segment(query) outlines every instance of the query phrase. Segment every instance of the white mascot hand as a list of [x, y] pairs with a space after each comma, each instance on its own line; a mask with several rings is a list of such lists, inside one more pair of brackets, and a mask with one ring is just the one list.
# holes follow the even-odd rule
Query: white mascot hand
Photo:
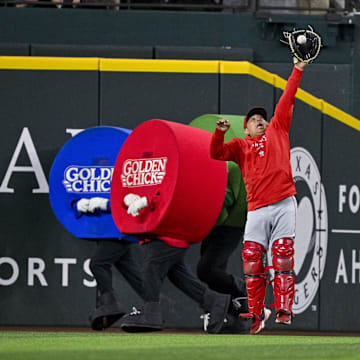
[[83, 198], [79, 200], [76, 205], [78, 211], [84, 213], [86, 213], [88, 211], [89, 203], [89, 199]]
[[148, 206], [147, 198], [145, 196], [141, 198], [139, 198], [137, 199], [132, 202], [128, 208], [128, 209], [127, 213], [133, 216], [134, 217], [139, 215], [139, 211], [143, 209]]
[[95, 197], [90, 199], [89, 204], [88, 211], [92, 213], [97, 209], [99, 209], [103, 211], [105, 211], [107, 210], [107, 206], [109, 199], [105, 198], [97, 197]]
[[130, 193], [126, 195], [125, 195], [124, 199], [124, 203], [128, 208], [135, 200], [140, 199], [140, 196], [139, 196], [135, 194]]

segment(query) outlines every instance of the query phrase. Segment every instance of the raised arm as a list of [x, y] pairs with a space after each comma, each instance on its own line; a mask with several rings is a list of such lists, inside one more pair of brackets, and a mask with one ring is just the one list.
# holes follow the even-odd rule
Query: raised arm
[[295, 101], [295, 96], [299, 86], [301, 79], [303, 70], [308, 63], [302, 62], [297, 62], [294, 67], [290, 76], [288, 80], [284, 91], [276, 107], [274, 117], [272, 121], [274, 126], [278, 126], [281, 127], [287, 131], [289, 131], [290, 126], [293, 112], [293, 108]]
[[235, 161], [235, 157], [232, 148], [235, 145], [232, 145], [234, 141], [232, 140], [224, 144], [224, 139], [226, 131], [230, 128], [230, 122], [226, 119], [219, 119], [216, 124], [216, 128], [211, 140], [210, 150], [210, 154], [213, 159], [220, 160], [231, 160]]

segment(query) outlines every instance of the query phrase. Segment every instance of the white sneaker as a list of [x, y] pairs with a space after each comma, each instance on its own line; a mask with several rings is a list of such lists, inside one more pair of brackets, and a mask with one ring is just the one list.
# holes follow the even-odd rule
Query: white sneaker
[[263, 311], [264, 317], [263, 319], [258, 319], [256, 316], [253, 320], [252, 326], [250, 330], [250, 334], [258, 334], [265, 328], [265, 324], [268, 319], [270, 318], [271, 314], [271, 310], [265, 307]]
[[281, 324], [290, 325], [291, 323], [291, 314], [290, 314], [283, 312], [279, 311], [276, 315], [276, 318], [275, 322]]

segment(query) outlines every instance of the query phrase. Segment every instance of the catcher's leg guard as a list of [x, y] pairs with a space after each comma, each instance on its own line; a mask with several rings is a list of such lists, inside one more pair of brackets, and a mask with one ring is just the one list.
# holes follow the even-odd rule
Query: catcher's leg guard
[[289, 324], [291, 323], [291, 318], [295, 287], [295, 280], [293, 271], [294, 265], [294, 254], [293, 241], [292, 239], [284, 238], [275, 241], [272, 247], [272, 262], [275, 273], [274, 282], [274, 294], [276, 313], [276, 322], [280, 323]]
[[266, 280], [264, 271], [263, 256], [265, 249], [261, 244], [249, 241], [245, 241], [244, 247], [242, 252], [243, 266], [245, 277], [248, 300], [249, 317], [253, 319], [253, 323], [250, 332], [252, 334], [258, 333], [265, 327], [265, 317], [267, 318], [271, 315], [264, 313], [265, 304], [264, 304], [266, 292]]

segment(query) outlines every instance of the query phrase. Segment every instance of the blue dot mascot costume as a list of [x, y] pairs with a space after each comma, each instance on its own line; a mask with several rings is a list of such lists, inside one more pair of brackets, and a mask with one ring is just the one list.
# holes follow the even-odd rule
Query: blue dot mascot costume
[[131, 131], [126, 129], [112, 127], [100, 126], [82, 131], [67, 142], [58, 153], [53, 163], [50, 174], [50, 202], [53, 210], [60, 223], [75, 237], [80, 239], [97, 240], [97, 248], [95, 254], [91, 257], [90, 268], [97, 282], [97, 293], [95, 310], [90, 316], [90, 323], [93, 330], [103, 330], [112, 325], [127, 312], [115, 293], [112, 284], [112, 265], [120, 272], [140, 297], [143, 297], [143, 291], [141, 271], [132, 254], [132, 248], [137, 239], [121, 234], [115, 225], [111, 214], [110, 191], [115, 161], [121, 147]]

